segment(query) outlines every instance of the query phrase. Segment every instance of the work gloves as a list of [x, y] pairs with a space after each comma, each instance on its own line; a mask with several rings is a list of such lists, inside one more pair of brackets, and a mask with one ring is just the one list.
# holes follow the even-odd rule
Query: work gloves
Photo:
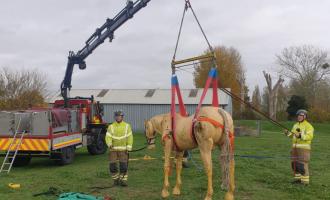
[[300, 128], [297, 128], [296, 130], [295, 137], [297, 138], [301, 138], [301, 132]]
[[[295, 132], [294, 135], [296, 138], [301, 138], [301, 131], [298, 127], [296, 130], [296, 134]], [[287, 137], [291, 132], [292, 131], [290, 131], [286, 129], [285, 128], [284, 133]]]

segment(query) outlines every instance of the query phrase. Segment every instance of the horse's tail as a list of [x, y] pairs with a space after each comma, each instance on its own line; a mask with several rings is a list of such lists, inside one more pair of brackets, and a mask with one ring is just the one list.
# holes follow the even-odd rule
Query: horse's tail
[[221, 146], [221, 150], [220, 157], [219, 157], [221, 165], [222, 171], [222, 181], [221, 188], [228, 190], [230, 185], [232, 184], [231, 181], [234, 181], [230, 179], [231, 168], [231, 164], [234, 160], [233, 143], [232, 138], [233, 140], [231, 130], [233, 130], [233, 127], [228, 127], [233, 124], [228, 122], [230, 121], [229, 120], [226, 113], [223, 109], [218, 109], [219, 114], [222, 116], [224, 125], [223, 131], [224, 137], [224, 141], [222, 145]]

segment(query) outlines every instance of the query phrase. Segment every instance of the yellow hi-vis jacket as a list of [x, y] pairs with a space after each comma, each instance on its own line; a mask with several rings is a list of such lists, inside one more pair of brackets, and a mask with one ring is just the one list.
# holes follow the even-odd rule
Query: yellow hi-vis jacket
[[128, 151], [132, 150], [133, 140], [133, 136], [130, 124], [127, 123], [123, 121], [119, 123], [118, 122], [114, 122], [109, 126], [105, 137], [106, 143], [109, 147], [111, 146], [113, 147], [109, 150], [118, 151]]
[[[304, 122], [297, 122], [293, 127], [290, 134], [288, 136], [292, 138], [293, 147], [296, 148], [306, 149], [310, 150], [311, 148], [311, 142], [313, 138], [314, 129], [312, 125], [306, 120], [302, 121]], [[302, 138], [298, 138], [292, 133], [298, 133], [297, 129], [300, 129], [301, 137]]]

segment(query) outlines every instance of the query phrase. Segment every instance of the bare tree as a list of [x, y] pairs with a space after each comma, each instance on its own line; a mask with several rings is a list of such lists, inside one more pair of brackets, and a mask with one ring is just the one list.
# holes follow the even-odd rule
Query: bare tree
[[288, 106], [287, 102], [288, 102], [290, 98], [289, 87], [287, 86], [281, 85], [278, 90], [277, 105], [277, 112], [282, 111], [286, 111], [287, 106]]
[[313, 104], [315, 100], [314, 98], [316, 94], [317, 88], [319, 83], [324, 80], [330, 76], [330, 67], [327, 62], [329, 61], [327, 52], [320, 49], [316, 47], [309, 45], [305, 45], [301, 46], [297, 46], [286, 48], [283, 50], [281, 54], [276, 56], [277, 62], [281, 66], [279, 72], [282, 76], [290, 79], [291, 88], [294, 89], [293, 93], [297, 93], [297, 95], [303, 96], [307, 99], [309, 103]]
[[261, 109], [261, 105], [262, 103], [260, 90], [258, 84], [257, 87], [256, 85], [252, 95], [252, 102], [253, 106], [260, 110]]
[[327, 52], [313, 46], [309, 45], [304, 45], [302, 46], [285, 48], [280, 55], [276, 55], [278, 64], [281, 66], [280, 73], [284, 76], [297, 81], [303, 81], [306, 79], [310, 79], [316, 82], [323, 80], [325, 77], [330, 75], [330, 68], [328, 63], [327, 65]]
[[268, 97], [268, 109], [269, 117], [275, 120], [276, 120], [277, 105], [278, 97], [278, 92], [279, 88], [282, 84], [285, 81], [280, 76], [273, 88], [272, 83], [272, 79], [270, 75], [264, 71], [263, 72], [263, 73], [267, 83]]

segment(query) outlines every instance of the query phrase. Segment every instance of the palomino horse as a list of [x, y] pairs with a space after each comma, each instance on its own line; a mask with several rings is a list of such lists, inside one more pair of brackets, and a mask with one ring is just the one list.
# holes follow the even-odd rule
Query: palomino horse
[[180, 195], [180, 189], [182, 182], [181, 177], [183, 150], [190, 150], [198, 147], [200, 151], [201, 156], [208, 179], [208, 188], [205, 200], [211, 200], [213, 195], [212, 174], [212, 160], [211, 151], [217, 145], [221, 150], [220, 160], [222, 165], [222, 186], [226, 188], [225, 200], [233, 200], [235, 187], [234, 180], [234, 163], [232, 146], [233, 138], [233, 121], [229, 113], [226, 112], [222, 109], [214, 107], [202, 107], [197, 117], [197, 121], [193, 124], [193, 116], [188, 117], [184, 117], [178, 114], [176, 116], [176, 125], [175, 136], [174, 140], [171, 131], [171, 118], [170, 114], [157, 115], [146, 121], [145, 122], [145, 132], [149, 145], [149, 149], [154, 148], [156, 133], [161, 134], [164, 151], [164, 183], [161, 195], [164, 199], [169, 196], [168, 187], [169, 189], [169, 177], [171, 165], [170, 160], [170, 156], [173, 149], [176, 151], [176, 184], [173, 190], [173, 195]]

